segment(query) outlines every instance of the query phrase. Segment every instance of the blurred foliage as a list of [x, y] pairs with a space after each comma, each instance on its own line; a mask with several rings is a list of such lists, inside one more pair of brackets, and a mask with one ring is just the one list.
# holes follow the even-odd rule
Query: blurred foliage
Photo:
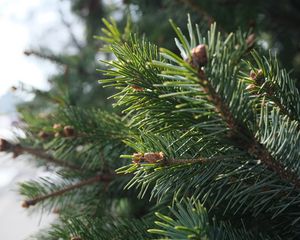
[[88, 0], [73, 0], [70, 5], [73, 13], [79, 16], [85, 28], [86, 35], [84, 43], [79, 43], [70, 29], [70, 37], [74, 46], [78, 51], [74, 54], [62, 54], [56, 55], [46, 46], [40, 50], [33, 50], [28, 53], [56, 63], [60, 66], [59, 72], [50, 78], [51, 90], [47, 92], [32, 90], [36, 95], [35, 100], [26, 104], [31, 110], [46, 109], [45, 104], [50, 107], [57, 104], [86, 106], [93, 105], [94, 107], [99, 106], [110, 109], [111, 103], [107, 99], [112, 92], [99, 86], [96, 80], [104, 77], [95, 71], [96, 67], [104, 68], [96, 63], [98, 57], [110, 59], [112, 55], [106, 54], [96, 55], [98, 49], [103, 47], [103, 43], [95, 40], [94, 36], [99, 34], [101, 30], [105, 25], [101, 20], [102, 17], [117, 16], [117, 24], [123, 28], [132, 18], [133, 25], [140, 34], [145, 34], [149, 40], [160, 46], [177, 51], [173, 39], [175, 35], [169, 26], [168, 19], [173, 18], [184, 33], [188, 32], [185, 24], [186, 14], [190, 13], [192, 21], [198, 23], [202, 29], [208, 29], [212, 22], [216, 20], [222, 32], [230, 32], [239, 28], [247, 32], [254, 32], [259, 46], [264, 50], [271, 49], [272, 53], [277, 53], [280, 62], [287, 70], [293, 70], [290, 77], [300, 79], [300, 30], [299, 26], [300, 18], [300, 3], [295, 0], [279, 1], [275, 2], [270, 0], [263, 1], [255, 0], [204, 0], [200, 1], [192, 0], [138, 0], [110, 1]]

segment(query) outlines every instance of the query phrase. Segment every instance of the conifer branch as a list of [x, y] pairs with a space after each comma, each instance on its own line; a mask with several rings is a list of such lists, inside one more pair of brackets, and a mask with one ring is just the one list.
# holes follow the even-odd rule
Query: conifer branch
[[114, 175], [98, 175], [91, 178], [87, 179], [75, 184], [70, 185], [57, 191], [41, 196], [36, 197], [32, 199], [26, 200], [22, 203], [22, 207], [27, 208], [36, 204], [42, 201], [46, 200], [50, 198], [59, 196], [71, 191], [75, 190], [87, 185], [94, 184], [101, 181], [107, 183], [111, 181], [113, 176]]
[[[252, 87], [255, 91], [256, 87], [260, 87], [260, 88], [257, 93], [267, 97], [267, 99], [271, 100], [276, 105], [277, 105], [282, 114], [287, 115], [290, 119], [291, 121], [295, 121], [299, 122], [299, 118], [296, 115], [289, 111], [287, 106], [281, 102], [280, 98], [276, 94], [277, 91], [279, 91], [280, 87], [279, 85], [273, 82], [265, 82], [265, 77], [262, 69], [259, 69], [257, 72], [253, 70], [251, 70], [249, 76], [251, 80], [253, 80], [252, 84], [248, 85], [248, 87], [251, 91]], [[253, 56], [257, 57], [256, 53], [254, 51]], [[260, 94], [262, 90], [263, 94]]]
[[199, 164], [204, 164], [210, 161], [214, 161], [223, 160], [227, 158], [234, 157], [236, 158], [236, 155], [232, 156], [230, 155], [222, 156], [218, 156], [206, 158], [205, 157], [191, 158], [182, 159], [170, 158], [165, 157], [163, 153], [161, 152], [151, 152], [147, 153], [134, 153], [132, 156], [132, 162], [137, 164], [146, 163], [157, 163], [158, 165], [165, 166], [179, 165], [186, 164], [194, 164], [198, 163]]
[[25, 152], [37, 157], [44, 159], [48, 162], [50, 162], [76, 171], [78, 171], [82, 168], [80, 166], [70, 163], [60, 159], [57, 159], [45, 153], [43, 149], [37, 149], [23, 146], [17, 145], [15, 150], [17, 153], [21, 152], [19, 153]]
[[27, 50], [23, 53], [27, 56], [31, 56], [31, 55], [47, 60], [59, 65], [60, 65], [64, 66], [68, 71], [68, 68], [73, 67], [78, 68], [78, 73], [85, 76], [88, 75], [92, 75], [92, 73], [88, 71], [81, 66], [77, 65], [79, 64], [73, 63], [71, 62], [66, 59], [50, 54], [45, 54], [41, 52], [34, 50]]
[[66, 63], [63, 61], [58, 57], [54, 55], [45, 54], [34, 50], [28, 50], [24, 51], [24, 53], [26, 56], [31, 56], [31, 55], [44, 59], [48, 60], [57, 64], [63, 65]]
[[255, 137], [250, 134], [247, 128], [240, 123], [236, 121], [229, 108], [224, 102], [219, 94], [215, 90], [207, 79], [203, 71], [200, 69], [198, 73], [199, 82], [200, 81], [204, 91], [207, 95], [208, 100], [212, 102], [215, 106], [216, 110], [221, 116], [226, 123], [231, 132], [230, 137], [238, 147], [244, 150], [253, 156], [259, 159], [271, 170], [277, 173], [282, 179], [292, 183], [298, 188], [300, 188], [300, 180], [298, 176], [293, 172], [288, 169], [283, 165], [279, 162], [275, 160], [265, 147], [256, 140]]
[[0, 139], [0, 151], [12, 152], [14, 157], [16, 157], [24, 153], [26, 153], [30, 154], [39, 158], [41, 158], [47, 161], [58, 165], [64, 167], [66, 167], [72, 170], [76, 171], [80, 171], [81, 167], [75, 164], [70, 163], [63, 160], [57, 159], [48, 154], [47, 155], [43, 149], [38, 149], [20, 145], [21, 144], [14, 144], [10, 143], [6, 140], [2, 139]]
[[274, 102], [274, 103], [279, 109], [282, 114], [287, 116], [290, 120], [291, 121], [295, 121], [299, 124], [297, 124], [297, 128], [300, 132], [300, 121], [299, 117], [292, 113], [293, 112], [288, 111], [288, 108], [282, 104], [279, 98], [275, 96], [274, 95], [274, 90], [271, 86], [267, 86], [265, 90], [265, 93], [267, 97], [268, 98], [272, 101]]
[[204, 157], [193, 158], [185, 159], [164, 159], [164, 161], [162, 161], [162, 164], [166, 166], [174, 165], [189, 164], [194, 164], [198, 163], [199, 164], [204, 164], [213, 161], [221, 161], [225, 159], [230, 159], [228, 158], [232, 157], [236, 158], [236, 156], [224, 155], [226, 156], [219, 156], [206, 158]]
[[[149, 152], [147, 153], [134, 153], [132, 156], [132, 163], [138, 164], [145, 163], [156, 163], [159, 165], [166, 166], [177, 165], [186, 164], [201, 163], [205, 163], [210, 160], [217, 159], [215, 158], [209, 158], [211, 159], [203, 158], [183, 159], [174, 159], [166, 158], [162, 152]], [[217, 158], [220, 159], [220, 157]]]
[[[288, 108], [282, 104], [279, 98], [275, 95], [274, 96], [275, 90], [272, 86], [266, 86], [265, 88], [264, 86], [265, 92], [268, 98], [272, 100], [279, 108], [282, 113], [283, 114], [289, 117], [291, 121], [296, 121], [300, 124], [300, 118], [291, 113], [293, 112], [288, 111]], [[298, 129], [300, 130], [300, 125], [298, 125]], [[277, 85], [276, 87], [278, 87]]]
[[197, 158], [193, 159], [167, 159], [161, 163], [164, 165], [168, 165], [166, 166], [173, 165], [190, 164], [198, 163], [202, 164], [206, 163], [211, 160], [216, 160], [216, 158], [209, 158], [211, 159], [203, 158]]

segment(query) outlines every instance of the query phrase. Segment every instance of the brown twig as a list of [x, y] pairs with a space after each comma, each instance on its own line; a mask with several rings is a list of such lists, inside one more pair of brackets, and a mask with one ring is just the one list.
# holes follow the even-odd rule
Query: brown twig
[[173, 165], [190, 164], [203, 164], [214, 161], [223, 161], [232, 157], [237, 157], [234, 155], [227, 155], [223, 156], [218, 156], [206, 158], [202, 157], [197, 158], [181, 159], [164, 159], [164, 161], [160, 162], [164, 165]]
[[71, 191], [75, 190], [87, 185], [94, 184], [98, 182], [110, 182], [114, 176], [112, 175], [98, 175], [93, 177], [82, 181], [75, 184], [70, 185], [64, 188], [46, 195], [36, 197], [32, 199], [26, 200], [22, 203], [22, 207], [27, 208], [36, 204], [40, 202], [50, 198], [59, 196]]
[[57, 64], [65, 65], [65, 63], [58, 57], [53, 55], [41, 53], [41, 52], [34, 50], [25, 50], [24, 53], [26, 56], [31, 56], [31, 55], [44, 59], [48, 60]]
[[[134, 153], [132, 156], [132, 162], [137, 164], [150, 163], [155, 163], [162, 166], [182, 165], [183, 164], [199, 164], [197, 163], [203, 164], [212, 161], [224, 160], [226, 158], [232, 157], [228, 155], [224, 156], [218, 156], [206, 158], [202, 157], [197, 158], [179, 159], [169, 158], [165, 157], [163, 153], [161, 152], [152, 152], [150, 153]], [[147, 159], [147, 155], [151, 156], [151, 159]]]
[[166, 166], [173, 165], [177, 165], [188, 164], [203, 163], [207, 163], [209, 161], [214, 160], [210, 158], [211, 159], [203, 158], [197, 158], [193, 159], [167, 159], [161, 163], [164, 165], [168, 165]]
[[14, 144], [9, 143], [9, 147], [4, 151], [11, 152], [15, 155], [13, 156], [16, 157], [24, 153], [28, 153], [32, 155], [43, 159], [49, 162], [59, 165], [59, 166], [66, 167], [75, 171], [80, 171], [81, 169], [81, 167], [77, 165], [67, 162], [63, 160], [57, 159], [46, 153], [45, 152], [43, 149], [39, 149], [23, 146], [19, 144], [14, 145]]

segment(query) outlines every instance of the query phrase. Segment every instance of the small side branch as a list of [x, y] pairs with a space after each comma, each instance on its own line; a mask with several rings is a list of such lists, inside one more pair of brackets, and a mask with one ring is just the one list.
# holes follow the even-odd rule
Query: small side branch
[[53, 55], [47, 54], [42, 53], [35, 50], [27, 50], [23, 52], [26, 56], [30, 56], [32, 55], [43, 59], [48, 60], [57, 64], [64, 65], [65, 65], [65, 61], [64, 63], [59, 57]]
[[[275, 103], [279, 108], [282, 114], [287, 115], [290, 119], [292, 121], [297, 121], [299, 124], [299, 117], [288, 110], [288, 107], [281, 102], [280, 97], [275, 94], [278, 89], [280, 91], [281, 87], [276, 83], [272, 82], [265, 82], [265, 77], [263, 72], [262, 69], [254, 70], [253, 69], [250, 71], [249, 78], [254, 82], [248, 85], [248, 89], [251, 90], [253, 89], [259, 96], [261, 96], [265, 95], [268, 99], [269, 100]], [[262, 89], [258, 90], [257, 91], [257, 87]]]
[[32, 199], [26, 200], [22, 203], [22, 207], [27, 208], [28, 208], [37, 204], [38, 203], [48, 199], [51, 198], [55, 197], [60, 196], [66, 193], [83, 187], [89, 185], [94, 184], [99, 182], [103, 182], [107, 183], [111, 181], [113, 177], [113, 175], [98, 175], [91, 178], [87, 179], [75, 184], [71, 185], [59, 190], [46, 195], [40, 196], [37, 197]]
[[19, 144], [13, 144], [4, 139], [0, 139], [0, 151], [11, 152], [13, 153], [14, 157], [16, 157], [22, 154], [27, 153], [39, 158], [41, 158], [47, 161], [48, 162], [53, 163], [60, 166], [69, 168], [70, 169], [76, 171], [80, 171], [81, 167], [75, 164], [70, 163], [63, 160], [57, 159], [46, 153], [43, 149], [39, 149], [23, 146]]
[[15, 150], [18, 154], [19, 152], [21, 153], [25, 152], [37, 157], [44, 159], [48, 162], [50, 162], [58, 165], [64, 167], [66, 167], [73, 170], [78, 171], [82, 168], [81, 167], [77, 165], [55, 158], [47, 154], [41, 149], [36, 149], [28, 147], [17, 145]]

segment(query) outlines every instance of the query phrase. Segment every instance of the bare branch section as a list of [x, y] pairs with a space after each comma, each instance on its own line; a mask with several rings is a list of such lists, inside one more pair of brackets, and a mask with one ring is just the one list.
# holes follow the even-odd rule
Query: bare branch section
[[162, 163], [164, 164], [162, 165], [176, 165], [189, 164], [193, 164], [198, 163], [203, 164], [213, 160], [216, 160], [216, 158], [209, 158], [211, 159], [203, 158], [197, 158], [193, 159], [168, 159]]
[[113, 175], [98, 175], [91, 178], [87, 179], [75, 184], [71, 185], [59, 190], [46, 195], [40, 196], [37, 197], [32, 199], [26, 200], [22, 203], [22, 207], [27, 208], [28, 208], [37, 204], [38, 203], [47, 199], [59, 196], [71, 191], [81, 188], [88, 185], [94, 184], [99, 182], [103, 182], [107, 183], [111, 181], [113, 177]]
[[16, 151], [24, 152], [28, 153], [34, 156], [44, 159], [48, 162], [50, 162], [59, 165], [63, 167], [66, 167], [73, 170], [79, 171], [81, 168], [80, 166], [67, 162], [63, 160], [57, 159], [45, 153], [44, 150], [40, 149], [36, 149], [28, 147], [24, 147], [19, 145], [16, 146]]
[[4, 139], [0, 139], [0, 151], [11, 152], [12, 152], [14, 157], [16, 157], [22, 154], [27, 153], [39, 158], [41, 158], [47, 161], [48, 162], [53, 163], [60, 166], [68, 168], [75, 171], [80, 171], [81, 167], [75, 164], [70, 163], [63, 160], [57, 159], [46, 153], [43, 149], [39, 149], [23, 146], [19, 144], [15, 144], [15, 145], [10, 143], [6, 140]]
[[[138, 152], [140, 153], [135, 153], [131, 156], [132, 158], [132, 163], [137, 164], [149, 163], [152, 164], [154, 163], [161, 166], [170, 166], [174, 165], [191, 164], [204, 164], [213, 161], [221, 161], [225, 159], [229, 159], [231, 156], [225, 155], [227, 156], [219, 156], [207, 158], [202, 157], [196, 158], [181, 159], [169, 158], [165, 157], [163, 153], [161, 152], [154, 152], [142, 153]], [[233, 156], [231, 157], [235, 157], [237, 156]]]
[[54, 55], [50, 54], [45, 54], [38, 51], [32, 50], [28, 50], [24, 51], [24, 53], [26, 56], [35, 56], [43, 59], [48, 60], [56, 64], [63, 65], [65, 65], [65, 62], [64, 62], [58, 57]]

